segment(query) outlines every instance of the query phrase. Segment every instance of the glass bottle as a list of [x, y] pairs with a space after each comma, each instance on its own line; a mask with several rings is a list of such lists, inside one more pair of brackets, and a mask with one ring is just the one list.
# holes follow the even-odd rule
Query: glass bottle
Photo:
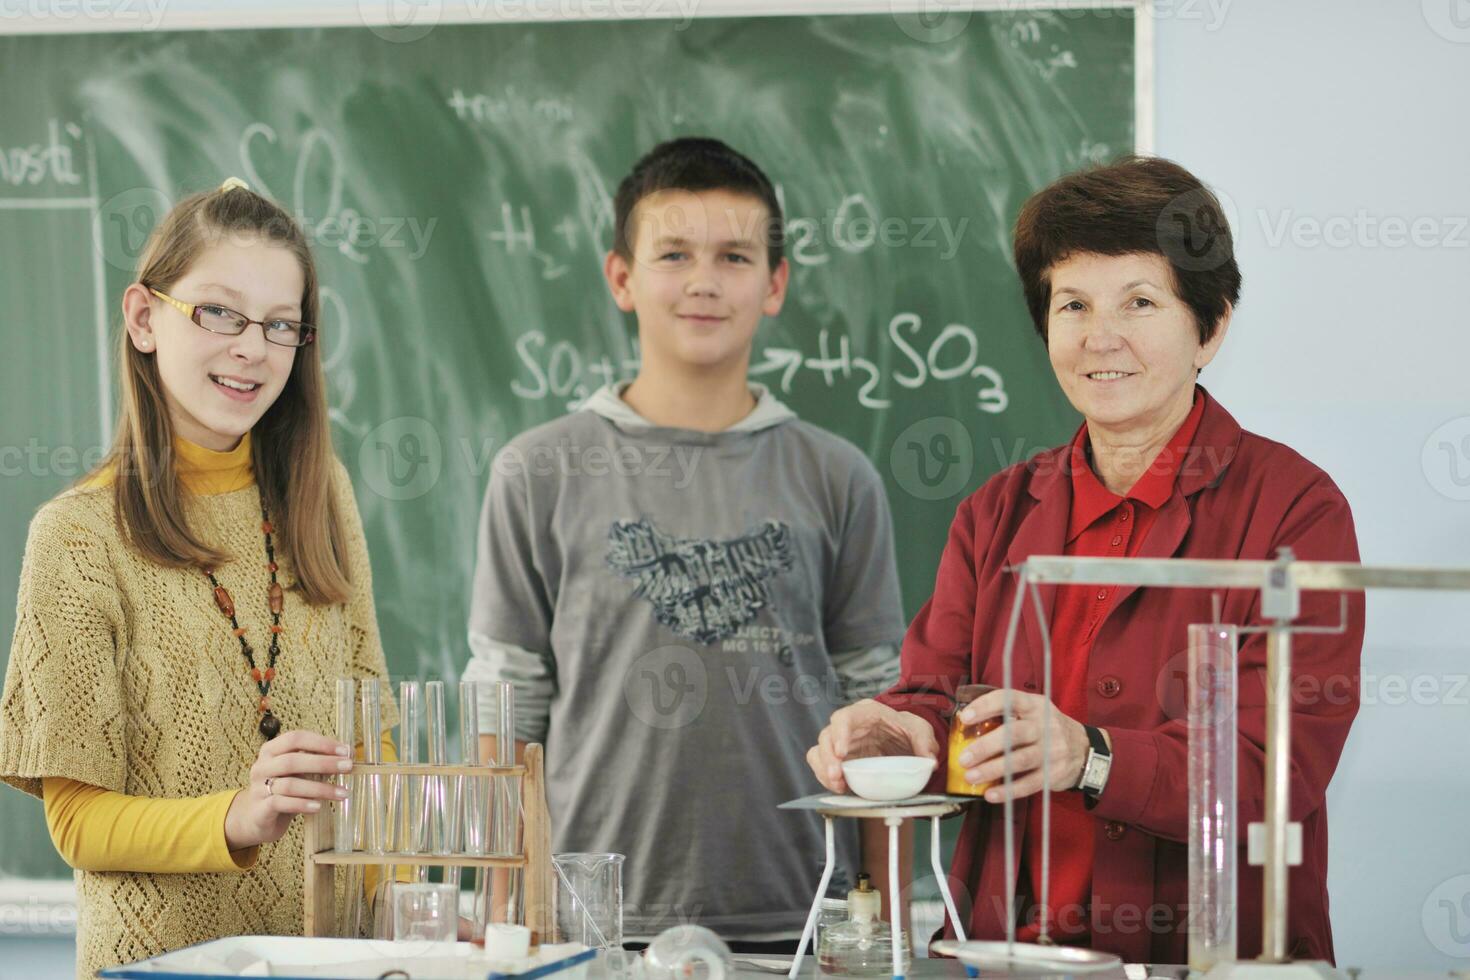
[[848, 921], [849, 916], [847, 899], [835, 898], [822, 898], [820, 902], [820, 911], [815, 925], [814, 948], [820, 951], [824, 933], [828, 928]]
[[[880, 896], [871, 886], [869, 874], [861, 873], [857, 876], [857, 887], [848, 894], [848, 921], [831, 926], [823, 931], [818, 949], [818, 971], [824, 975], [838, 977], [888, 977], [893, 975], [893, 939], [891, 925], [880, 919]], [[899, 930], [900, 974], [906, 974], [912, 961], [909, 939], [906, 932]]]
[[964, 749], [985, 734], [1000, 727], [1001, 721], [999, 716], [987, 719], [977, 724], [965, 724], [960, 721], [960, 713], [963, 708], [981, 696], [998, 689], [990, 685], [971, 684], [961, 686], [956, 690], [954, 711], [951, 715], [946, 789], [949, 794], [981, 797], [996, 781], [974, 784], [965, 779], [967, 768], [959, 763], [959, 758]]

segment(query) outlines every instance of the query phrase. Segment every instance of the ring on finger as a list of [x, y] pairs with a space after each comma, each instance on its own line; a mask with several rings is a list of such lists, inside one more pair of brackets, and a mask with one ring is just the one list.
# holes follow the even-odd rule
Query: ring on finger
[[264, 785], [267, 791], [268, 796], [274, 796], [272, 785], [275, 777], [269, 777], [264, 780]]

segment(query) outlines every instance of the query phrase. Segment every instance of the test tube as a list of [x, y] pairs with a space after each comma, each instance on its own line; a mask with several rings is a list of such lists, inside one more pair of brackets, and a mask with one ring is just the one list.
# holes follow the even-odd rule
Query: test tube
[[406, 836], [401, 827], [404, 814], [402, 802], [403, 781], [400, 774], [391, 772], [383, 775], [385, 818], [383, 836], [385, 851], [391, 853], [402, 850], [406, 845]]
[[[459, 779], [464, 814], [463, 818], [465, 854], [483, 856], [486, 852], [486, 813], [488, 798], [488, 789], [482, 777], [466, 776]], [[460, 735], [461, 765], [480, 766], [477, 684], [472, 681], [460, 681]]]
[[364, 922], [368, 905], [364, 891], [364, 882], [363, 865], [354, 864], [348, 867], [346, 877], [344, 907], [344, 916], [340, 933], [347, 938], [360, 938], [363, 934]]
[[[362, 699], [361, 703], [363, 760], [367, 764], [381, 763], [381, 682], [376, 678], [365, 678], [361, 681]], [[381, 777], [375, 774], [366, 777], [363, 781], [362, 803], [365, 813], [364, 850], [373, 854], [381, 854], [385, 852], [384, 837], [383, 798]]]
[[[494, 756], [482, 760], [488, 765], [511, 766], [515, 764], [514, 688], [510, 681], [478, 684], [477, 711], [481, 735], [493, 735], [497, 741]], [[487, 848], [489, 854], [500, 858], [519, 854], [520, 781], [514, 776], [490, 776], [491, 795]], [[477, 880], [476, 897], [477, 922], [516, 923], [520, 921], [519, 903], [521, 872], [513, 868], [499, 868]]]
[[[348, 790], [348, 798], [340, 803], [336, 812], [334, 849], [340, 852], [351, 852], [360, 848], [363, 842], [362, 822], [365, 811], [362, 776], [356, 772], [339, 776], [339, 783]], [[339, 935], [355, 938], [362, 935], [367, 908], [364, 886], [363, 866], [354, 864], [347, 867], [342, 918], [338, 926]], [[336, 734], [339, 741], [353, 750], [357, 742], [356, 734], [358, 706], [357, 680], [347, 677], [338, 679], [336, 691]]]
[[[423, 689], [417, 680], [404, 680], [398, 684], [398, 712], [398, 760], [407, 765], [419, 765], [419, 730], [423, 725]], [[403, 803], [398, 821], [398, 849], [409, 854], [423, 854], [426, 844], [426, 825], [423, 812], [423, 776], [410, 776], [403, 780]]]
[[[491, 851], [498, 856], [510, 856], [519, 853], [521, 782], [515, 776], [497, 777], [493, 822], [495, 837]], [[515, 764], [515, 691], [512, 683], [503, 681], [495, 683], [495, 715], [496, 757], [493, 761], [496, 766], [511, 766]], [[501, 898], [501, 919], [515, 924], [520, 918], [518, 911], [522, 876], [520, 869], [508, 869], [501, 877], [505, 882], [505, 893]]]
[[1191, 971], [1209, 972], [1216, 964], [1236, 960], [1237, 811], [1236, 790], [1237, 627], [1223, 624], [1193, 624], [1188, 626], [1188, 676], [1189, 900], [1190, 904], [1188, 952]]
[[[467, 776], [460, 778], [465, 848], [465, 854], [482, 856], [486, 853], [488, 833], [486, 823], [489, 818], [490, 797], [488, 777]], [[478, 686], [476, 682], [462, 680], [460, 684], [460, 736], [462, 765], [480, 766]], [[477, 941], [483, 939], [486, 919], [486, 894], [489, 877], [484, 868], [476, 868], [474, 873], [471, 938]]]
[[[459, 835], [457, 780], [438, 775], [430, 777], [432, 786], [431, 825], [431, 847], [434, 854], [452, 854], [458, 845]], [[442, 681], [428, 681], [425, 688], [428, 726], [428, 762], [432, 765], [448, 765], [444, 685]], [[460, 879], [459, 867], [451, 867], [445, 869], [445, 880], [458, 886]]]
[[[424, 776], [409, 775], [402, 782], [398, 850], [412, 854], [422, 854], [426, 848], [427, 815], [425, 805]], [[420, 763], [419, 738], [423, 712], [422, 689], [418, 681], [402, 681], [400, 685], [400, 710], [399, 743], [400, 761], [406, 764]], [[414, 880], [426, 880], [427, 866], [416, 866], [413, 870]]]
[[[356, 684], [354, 678], [339, 678], [336, 683], [336, 725], [335, 736], [339, 742], [351, 748], [355, 743]], [[334, 850], [343, 853], [351, 852], [354, 848], [354, 828], [352, 806], [352, 779], [347, 773], [335, 777], [338, 787], [349, 790], [348, 797], [334, 803]]]
[[[444, 765], [446, 760], [443, 681], [428, 681], [425, 686], [425, 694], [427, 725], [427, 760], [430, 765]], [[441, 777], [431, 776], [426, 779], [425, 788], [428, 804], [425, 815], [429, 834], [429, 846], [432, 853], [443, 854], [447, 850], [445, 838], [446, 800], [445, 788]]]

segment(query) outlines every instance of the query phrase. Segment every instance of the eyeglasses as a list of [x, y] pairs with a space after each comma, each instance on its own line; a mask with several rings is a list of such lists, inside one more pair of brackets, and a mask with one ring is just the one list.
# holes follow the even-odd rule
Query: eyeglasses
[[317, 331], [315, 326], [298, 321], [283, 319], [257, 321], [217, 304], [190, 304], [172, 297], [149, 286], [149, 292], [176, 308], [199, 326], [213, 333], [234, 336], [240, 335], [251, 324], [260, 324], [266, 341], [285, 347], [302, 347], [313, 342]]

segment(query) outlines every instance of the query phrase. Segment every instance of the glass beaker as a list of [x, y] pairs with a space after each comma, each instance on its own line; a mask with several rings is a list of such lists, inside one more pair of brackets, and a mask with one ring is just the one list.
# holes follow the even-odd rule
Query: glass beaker
[[557, 924], [562, 942], [578, 942], [593, 948], [620, 948], [623, 940], [623, 901], [621, 875], [625, 856], [617, 853], [567, 853], [552, 856], [555, 872]]
[[393, 917], [393, 939], [398, 941], [411, 940], [444, 942], [453, 943], [456, 938], [458, 922], [458, 891], [452, 884], [428, 883], [399, 883], [392, 888]]

